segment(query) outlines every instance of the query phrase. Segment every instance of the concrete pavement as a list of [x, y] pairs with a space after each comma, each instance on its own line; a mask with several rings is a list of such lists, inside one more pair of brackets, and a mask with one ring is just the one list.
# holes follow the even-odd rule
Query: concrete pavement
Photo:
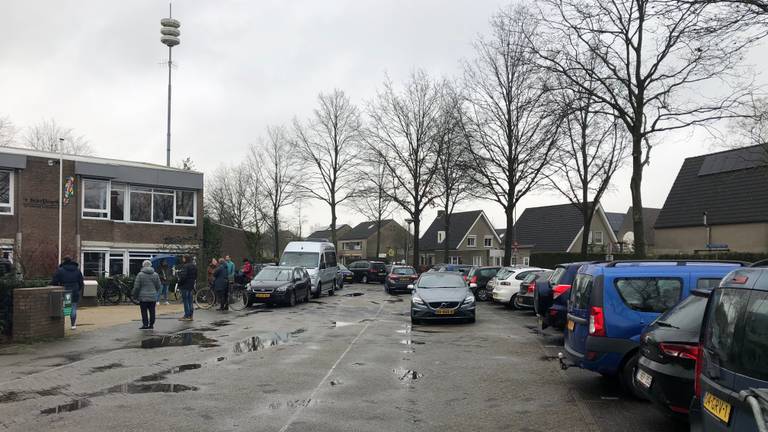
[[290, 308], [255, 308], [240, 312], [198, 311], [194, 323], [178, 322], [172, 316], [158, 320], [155, 332], [140, 332], [134, 322], [81, 334], [56, 343], [17, 346], [0, 350], [0, 430], [36, 430], [119, 431], [139, 430], [376, 431], [502, 431], [603, 430], [672, 431], [677, 427], [646, 404], [625, 398], [612, 383], [583, 371], [561, 371], [551, 357], [557, 350], [558, 334], [540, 335], [530, 328], [535, 322], [531, 315], [488, 304], [480, 304], [477, 324], [428, 325], [411, 327], [408, 318], [408, 296], [387, 296], [380, 285], [351, 285], [335, 295]]

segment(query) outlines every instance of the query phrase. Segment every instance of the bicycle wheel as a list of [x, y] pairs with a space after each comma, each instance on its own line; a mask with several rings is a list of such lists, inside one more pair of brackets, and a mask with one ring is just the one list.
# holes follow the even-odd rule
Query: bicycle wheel
[[103, 300], [107, 303], [114, 305], [120, 304], [121, 300], [121, 293], [118, 287], [113, 285], [109, 285], [104, 289], [103, 296]]
[[201, 309], [210, 309], [215, 304], [216, 300], [214, 292], [208, 288], [204, 288], [195, 292], [194, 297], [194, 301], [197, 307]]
[[179, 286], [174, 286], [174, 287], [173, 291], [169, 290], [168, 296], [169, 302], [178, 303], [182, 303], [182, 297], [181, 290], [177, 287]]
[[243, 286], [238, 284], [235, 284], [230, 287], [229, 294], [229, 302], [228, 306], [233, 310], [238, 311], [245, 309], [246, 305], [246, 301], [245, 290]]

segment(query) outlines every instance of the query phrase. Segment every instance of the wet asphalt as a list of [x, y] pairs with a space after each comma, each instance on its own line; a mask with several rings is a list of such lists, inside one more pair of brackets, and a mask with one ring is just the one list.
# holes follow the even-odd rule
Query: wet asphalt
[[231, 431], [659, 431], [688, 430], [655, 411], [649, 404], [625, 396], [614, 381], [580, 370], [561, 371], [555, 358], [562, 344], [561, 334], [536, 331], [534, 315], [492, 304], [479, 303], [477, 324], [409, 325], [409, 295], [387, 296], [380, 285], [347, 285], [341, 292], [293, 308], [260, 306], [239, 312], [198, 311], [193, 324], [162, 316], [153, 332], [140, 332], [135, 322], [71, 337], [63, 341], [0, 348], [0, 431], [132, 431], [136, 430]]

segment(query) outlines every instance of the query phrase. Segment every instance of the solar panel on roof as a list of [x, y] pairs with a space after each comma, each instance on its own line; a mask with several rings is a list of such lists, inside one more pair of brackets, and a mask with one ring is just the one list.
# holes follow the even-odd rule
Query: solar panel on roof
[[732, 151], [713, 154], [705, 156], [697, 176], [702, 176], [723, 173], [764, 166], [768, 165], [768, 154], [763, 146], [753, 146]]

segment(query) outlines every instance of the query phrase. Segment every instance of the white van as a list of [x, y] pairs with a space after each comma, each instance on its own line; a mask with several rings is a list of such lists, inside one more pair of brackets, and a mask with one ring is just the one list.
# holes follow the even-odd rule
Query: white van
[[324, 239], [315, 241], [294, 241], [287, 244], [280, 260], [279, 266], [295, 266], [304, 267], [310, 275], [311, 281], [311, 291], [314, 298], [320, 297], [323, 291], [327, 291], [329, 295], [333, 295], [336, 289], [338, 267], [337, 262], [336, 251], [333, 244]]

